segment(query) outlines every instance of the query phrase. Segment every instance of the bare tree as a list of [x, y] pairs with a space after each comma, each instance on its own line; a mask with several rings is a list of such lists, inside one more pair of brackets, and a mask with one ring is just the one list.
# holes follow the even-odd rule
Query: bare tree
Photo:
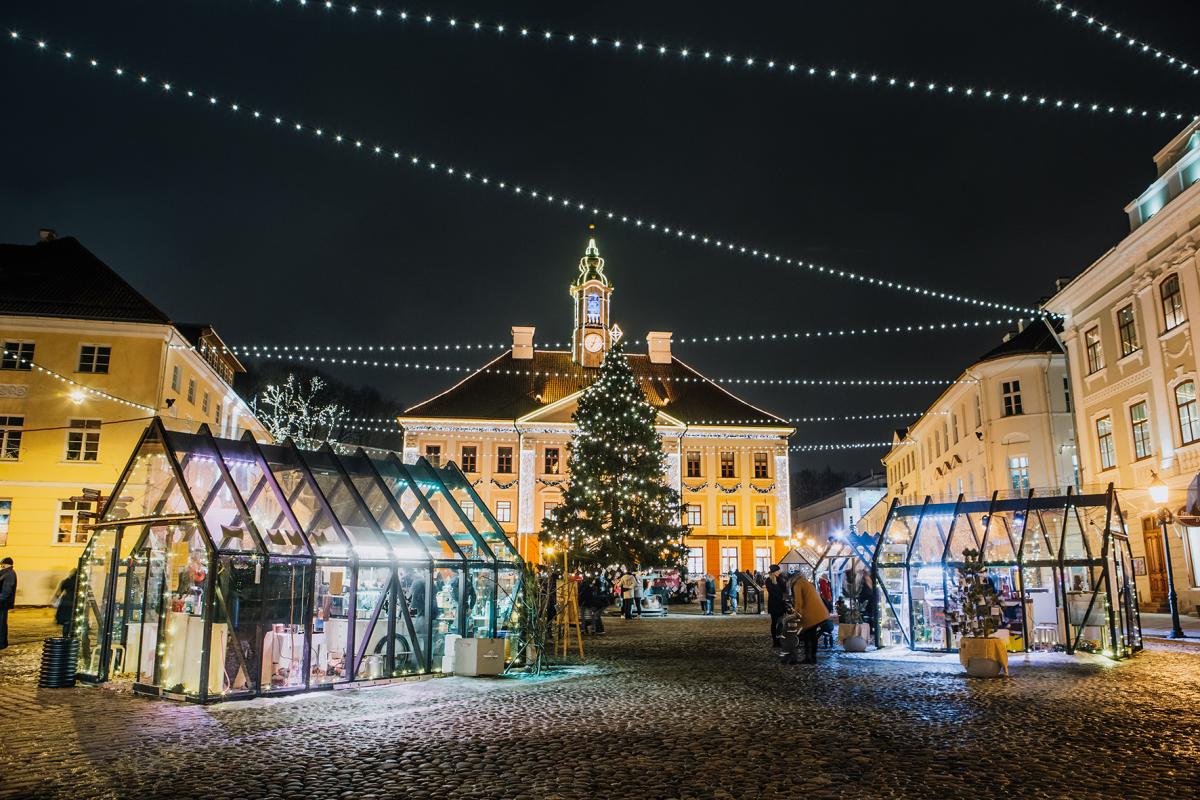
[[282, 440], [290, 436], [299, 447], [314, 448], [327, 441], [333, 442], [336, 428], [340, 425], [348, 410], [337, 402], [321, 402], [326, 383], [320, 378], [313, 375], [306, 385], [290, 373], [283, 384], [271, 384], [256, 396], [251, 404], [252, 410], [276, 440]]

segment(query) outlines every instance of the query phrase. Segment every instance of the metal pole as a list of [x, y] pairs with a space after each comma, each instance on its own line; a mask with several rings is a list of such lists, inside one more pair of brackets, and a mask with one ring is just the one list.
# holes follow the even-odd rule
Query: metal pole
[[1172, 629], [1167, 638], [1174, 639], [1186, 638], [1186, 634], [1182, 629], [1178, 609], [1178, 600], [1174, 582], [1169, 541], [1168, 524], [1171, 520], [1170, 512], [1164, 509], [1159, 518], [1161, 527], [1164, 553], [1168, 583], [1168, 599], [1172, 621]]

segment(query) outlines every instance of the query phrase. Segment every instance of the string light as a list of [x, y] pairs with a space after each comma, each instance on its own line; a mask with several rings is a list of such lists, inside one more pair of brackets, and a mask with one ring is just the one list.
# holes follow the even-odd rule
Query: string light
[[[1163, 110], [1153, 111], [1127, 105], [1048, 96], [1028, 91], [1008, 90], [884, 73], [866, 69], [810, 64], [749, 54], [737, 54], [726, 50], [693, 48], [659, 43], [652, 46], [639, 42], [628, 48], [620, 38], [595, 35], [582, 37], [543, 26], [536, 29], [521, 27], [518, 36], [504, 36], [508, 29], [503, 23], [475, 21], [468, 26], [459, 26], [456, 16], [427, 14], [422, 17], [424, 24], [415, 23], [406, 27], [424, 30], [435, 29], [448, 32], [494, 33], [502, 40], [550, 42], [593, 52], [601, 50], [633, 57], [652, 52], [662, 58], [672, 58], [685, 63], [715, 65], [734, 69], [741, 73], [753, 72], [822, 81], [840, 86], [909, 93], [1010, 106], [1103, 114], [1114, 116], [1167, 119], [1190, 119], [1193, 115]], [[379, 12], [375, 14], [376, 19], [408, 23], [412, 20], [405, 12]], [[350, 5], [326, 2], [326, 10], [353, 13]]]
[[[814, 338], [951, 331], [994, 326], [1016, 325], [1023, 320], [1013, 318], [969, 321], [959, 321], [858, 328], [845, 328], [791, 332], [724, 334], [696, 336], [672, 336], [672, 344], [696, 344], [796, 340]], [[329, 345], [325, 344], [261, 345], [236, 345], [226, 348], [225, 352], [236, 355], [251, 357], [264, 353], [313, 352], [355, 352], [359, 353], [417, 351], [467, 351], [509, 349], [512, 342], [493, 343], [433, 344], [420, 345], [408, 344]], [[570, 342], [540, 342], [533, 345], [537, 349], [563, 349], [571, 347]], [[189, 345], [172, 345], [179, 349], [197, 349]], [[630, 340], [635, 344], [646, 344], [646, 339]]]
[[1047, 5], [1061, 17], [1075, 21], [1109, 40], [1125, 46], [1133, 51], [1143, 53], [1161, 63], [1178, 69], [1182, 72], [1192, 76], [1200, 75], [1200, 68], [1172, 55], [1149, 43], [1131, 36], [1095, 17], [1056, 0], [1039, 0], [1043, 5]]
[[[936, 411], [932, 412], [913, 411], [909, 412], [886, 412], [867, 414], [817, 416], [779, 418], [780, 422], [792, 424], [837, 422], [844, 421], [876, 421], [900, 419], [916, 419], [922, 416], [949, 415], [950, 411]], [[760, 426], [771, 423], [771, 420], [757, 419], [713, 419], [688, 421], [688, 426], [751, 425]], [[400, 426], [396, 418], [348, 417], [347, 421], [362, 425], [392, 425]]]
[[[573, 378], [584, 380], [589, 383], [595, 380], [574, 372], [566, 372], [505, 368], [478, 368], [469, 366], [430, 364], [411, 362], [368, 360], [364, 359], [331, 357], [292, 353], [285, 354], [263, 353], [247, 357], [323, 363], [334, 365], [380, 368], [393, 368], [458, 373], [484, 373], [538, 377]], [[850, 379], [828, 378], [757, 378], [735, 377], [712, 378], [706, 377], [655, 376], [654, 380], [662, 382], [772, 385], [815, 386], [910, 386], [966, 384], [979, 383], [974, 379], [947, 380], [923, 378], [905, 379], [876, 379], [862, 378]]]
[[[937, 290], [826, 266], [765, 249], [687, 230], [681, 226], [662, 224], [630, 213], [607, 209], [523, 184], [480, 174], [472, 169], [464, 169], [381, 145], [364, 148], [361, 139], [354, 139], [354, 150], [378, 159], [384, 159], [461, 182], [493, 189], [531, 201], [663, 236], [673, 240], [795, 269], [808, 273], [891, 290], [911, 295], [1034, 316], [1060, 316], [1040, 309], [1020, 306]], [[204, 107], [225, 111], [301, 135], [309, 135], [335, 148], [351, 141], [348, 136], [314, 136], [327, 128], [298, 122], [284, 126], [284, 117], [271, 115], [255, 110], [243, 115], [241, 104], [191, 90], [173, 91], [162, 87], [177, 85], [165, 81], [148, 79], [147, 83], [133, 82], [134, 87], [153, 87], [159, 90], [159, 97], [174, 96], [185, 99], [207, 98]], [[126, 73], [120, 68], [109, 70], [97, 58], [87, 60], [93, 73], [106, 73], [118, 79]], [[24, 43], [25, 39], [14, 30], [7, 42]], [[85, 64], [85, 59], [64, 59], [71, 64]]]
[[155, 408], [137, 403], [79, 383], [53, 370], [44, 367], [29, 359], [23, 357], [17, 352], [3, 350], [4, 359], [15, 359], [18, 364], [28, 365], [42, 374], [48, 375], [73, 388], [71, 399], [78, 404], [83, 399], [79, 393], [85, 393], [103, 399], [141, 410], [153, 414], [157, 412]]

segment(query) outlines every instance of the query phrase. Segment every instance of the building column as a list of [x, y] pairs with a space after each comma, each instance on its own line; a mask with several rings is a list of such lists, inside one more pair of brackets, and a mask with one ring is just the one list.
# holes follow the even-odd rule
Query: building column
[[519, 462], [518, 483], [518, 535], [534, 534], [534, 505], [536, 473], [536, 451], [533, 443], [527, 443], [525, 433], [520, 433], [518, 441]]
[[775, 516], [774, 531], [777, 537], [781, 534], [785, 537], [791, 535], [790, 481], [789, 462], [788, 451], [785, 444], [783, 454], [774, 456], [775, 476]]

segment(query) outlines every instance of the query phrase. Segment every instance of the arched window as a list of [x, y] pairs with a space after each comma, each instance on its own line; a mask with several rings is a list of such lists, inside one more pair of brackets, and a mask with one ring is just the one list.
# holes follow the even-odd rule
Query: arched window
[[1164, 323], [1164, 330], [1169, 331], [1185, 321], [1182, 297], [1178, 275], [1174, 274], [1164, 280], [1160, 286], [1160, 291]]
[[1178, 385], [1175, 389], [1175, 398], [1182, 445], [1186, 445], [1200, 439], [1200, 411], [1197, 407], [1196, 387], [1194, 382], [1189, 380]]

